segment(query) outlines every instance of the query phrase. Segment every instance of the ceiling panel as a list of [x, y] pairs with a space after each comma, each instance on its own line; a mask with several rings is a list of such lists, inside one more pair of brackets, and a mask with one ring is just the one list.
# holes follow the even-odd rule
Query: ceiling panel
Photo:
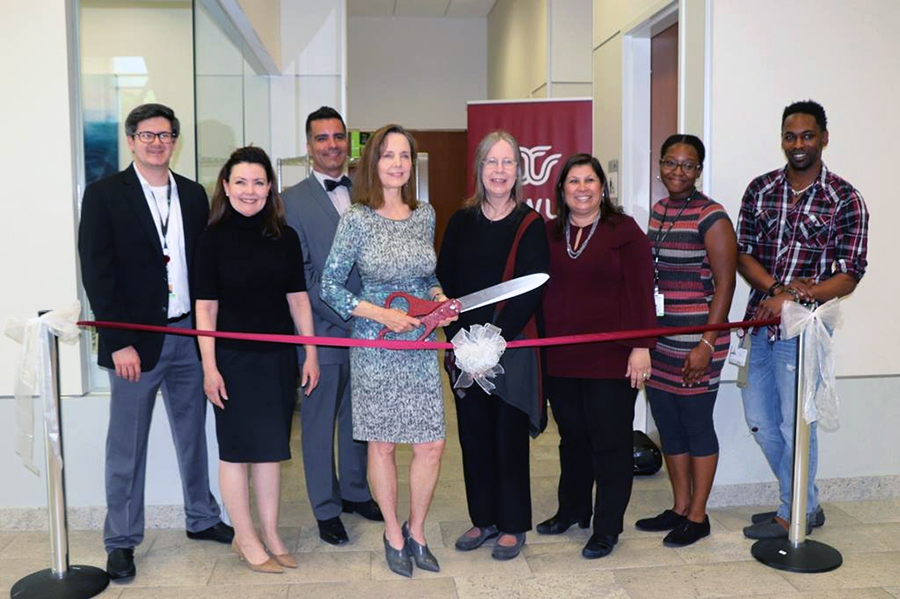
[[496, 0], [347, 0], [348, 17], [406, 17], [439, 18], [445, 17], [458, 18], [479, 18], [487, 16]]
[[395, 0], [347, 0], [348, 17], [389, 17], [393, 15]]
[[440, 18], [445, 16], [445, 13], [450, 0], [396, 0], [394, 14], [394, 16], [401, 17], [413, 17]]
[[452, 0], [446, 14], [447, 17], [462, 18], [473, 18], [486, 17], [494, 5], [495, 0]]

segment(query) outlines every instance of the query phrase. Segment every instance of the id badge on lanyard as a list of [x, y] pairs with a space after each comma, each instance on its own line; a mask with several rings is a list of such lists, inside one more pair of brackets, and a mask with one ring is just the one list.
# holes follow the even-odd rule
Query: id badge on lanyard
[[656, 315], [658, 318], [665, 316], [665, 295], [660, 292], [658, 284], [654, 286], [654, 299]]

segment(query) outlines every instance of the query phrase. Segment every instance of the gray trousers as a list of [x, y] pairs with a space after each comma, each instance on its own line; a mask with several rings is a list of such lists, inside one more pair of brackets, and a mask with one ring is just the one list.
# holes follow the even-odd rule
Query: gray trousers
[[[109, 372], [111, 389], [109, 426], [107, 434], [105, 480], [106, 486], [107, 514], [104, 526], [104, 541], [107, 552], [120, 548], [131, 548], [141, 543], [144, 535], [144, 496], [148, 438], [157, 391], [161, 389], [175, 447], [182, 484], [187, 531], [199, 532], [220, 522], [220, 509], [210, 491], [205, 427], [206, 400], [202, 389], [203, 375], [192, 337], [166, 335], [158, 364], [152, 370], [142, 373], [139, 382], [129, 382]], [[170, 327], [190, 328], [192, 319], [186, 318]]]
[[[316, 520], [326, 520], [340, 515], [342, 510], [342, 499], [358, 502], [367, 501], [372, 498], [367, 483], [367, 443], [353, 440], [352, 435], [350, 380], [350, 368], [348, 363], [321, 365], [321, 377], [318, 385], [311, 395], [302, 397], [300, 414], [301, 428], [301, 443], [307, 491]], [[336, 472], [334, 452], [336, 432], [339, 476]]]

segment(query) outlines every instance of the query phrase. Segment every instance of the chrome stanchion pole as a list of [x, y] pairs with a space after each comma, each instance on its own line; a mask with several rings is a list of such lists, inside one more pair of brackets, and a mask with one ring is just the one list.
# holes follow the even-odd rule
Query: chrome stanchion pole
[[807, 515], [807, 490], [809, 471], [810, 427], [804, 416], [804, 404], [806, 381], [804, 377], [806, 332], [802, 332], [797, 341], [796, 381], [793, 474], [792, 479], [791, 520], [787, 538], [758, 540], [751, 548], [751, 554], [759, 561], [774, 568], [793, 572], [814, 573], [831, 571], [842, 565], [842, 557], [839, 551], [826, 544], [806, 539]]
[[103, 570], [92, 566], [69, 565], [67, 515], [64, 470], [62, 458], [63, 448], [60, 391], [58, 338], [48, 329], [42, 342], [48, 345], [50, 359], [52, 404], [59, 427], [59, 460], [54, 458], [54, 444], [45, 419], [45, 470], [48, 498], [51, 567], [31, 574], [13, 584], [10, 595], [12, 599], [85, 599], [99, 595], [109, 584], [108, 574]]

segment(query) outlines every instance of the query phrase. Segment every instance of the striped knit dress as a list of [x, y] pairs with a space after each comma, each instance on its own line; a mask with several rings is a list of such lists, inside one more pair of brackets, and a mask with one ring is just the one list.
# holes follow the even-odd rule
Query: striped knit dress
[[[659, 291], [665, 295], [665, 316], [658, 318], [659, 326], [694, 326], [707, 324], [709, 307], [715, 288], [709, 261], [703, 241], [706, 233], [718, 219], [729, 218], [723, 206], [696, 191], [688, 200], [662, 199], [653, 206], [648, 227], [648, 234], [659, 275]], [[700, 341], [701, 333], [660, 337], [656, 349], [651, 351], [652, 375], [646, 385], [665, 391], [682, 395], [697, 395], [717, 390], [721, 372], [729, 348], [730, 332], [724, 331], [718, 335], [709, 372], [693, 387], [683, 387], [682, 369], [686, 356]]]

